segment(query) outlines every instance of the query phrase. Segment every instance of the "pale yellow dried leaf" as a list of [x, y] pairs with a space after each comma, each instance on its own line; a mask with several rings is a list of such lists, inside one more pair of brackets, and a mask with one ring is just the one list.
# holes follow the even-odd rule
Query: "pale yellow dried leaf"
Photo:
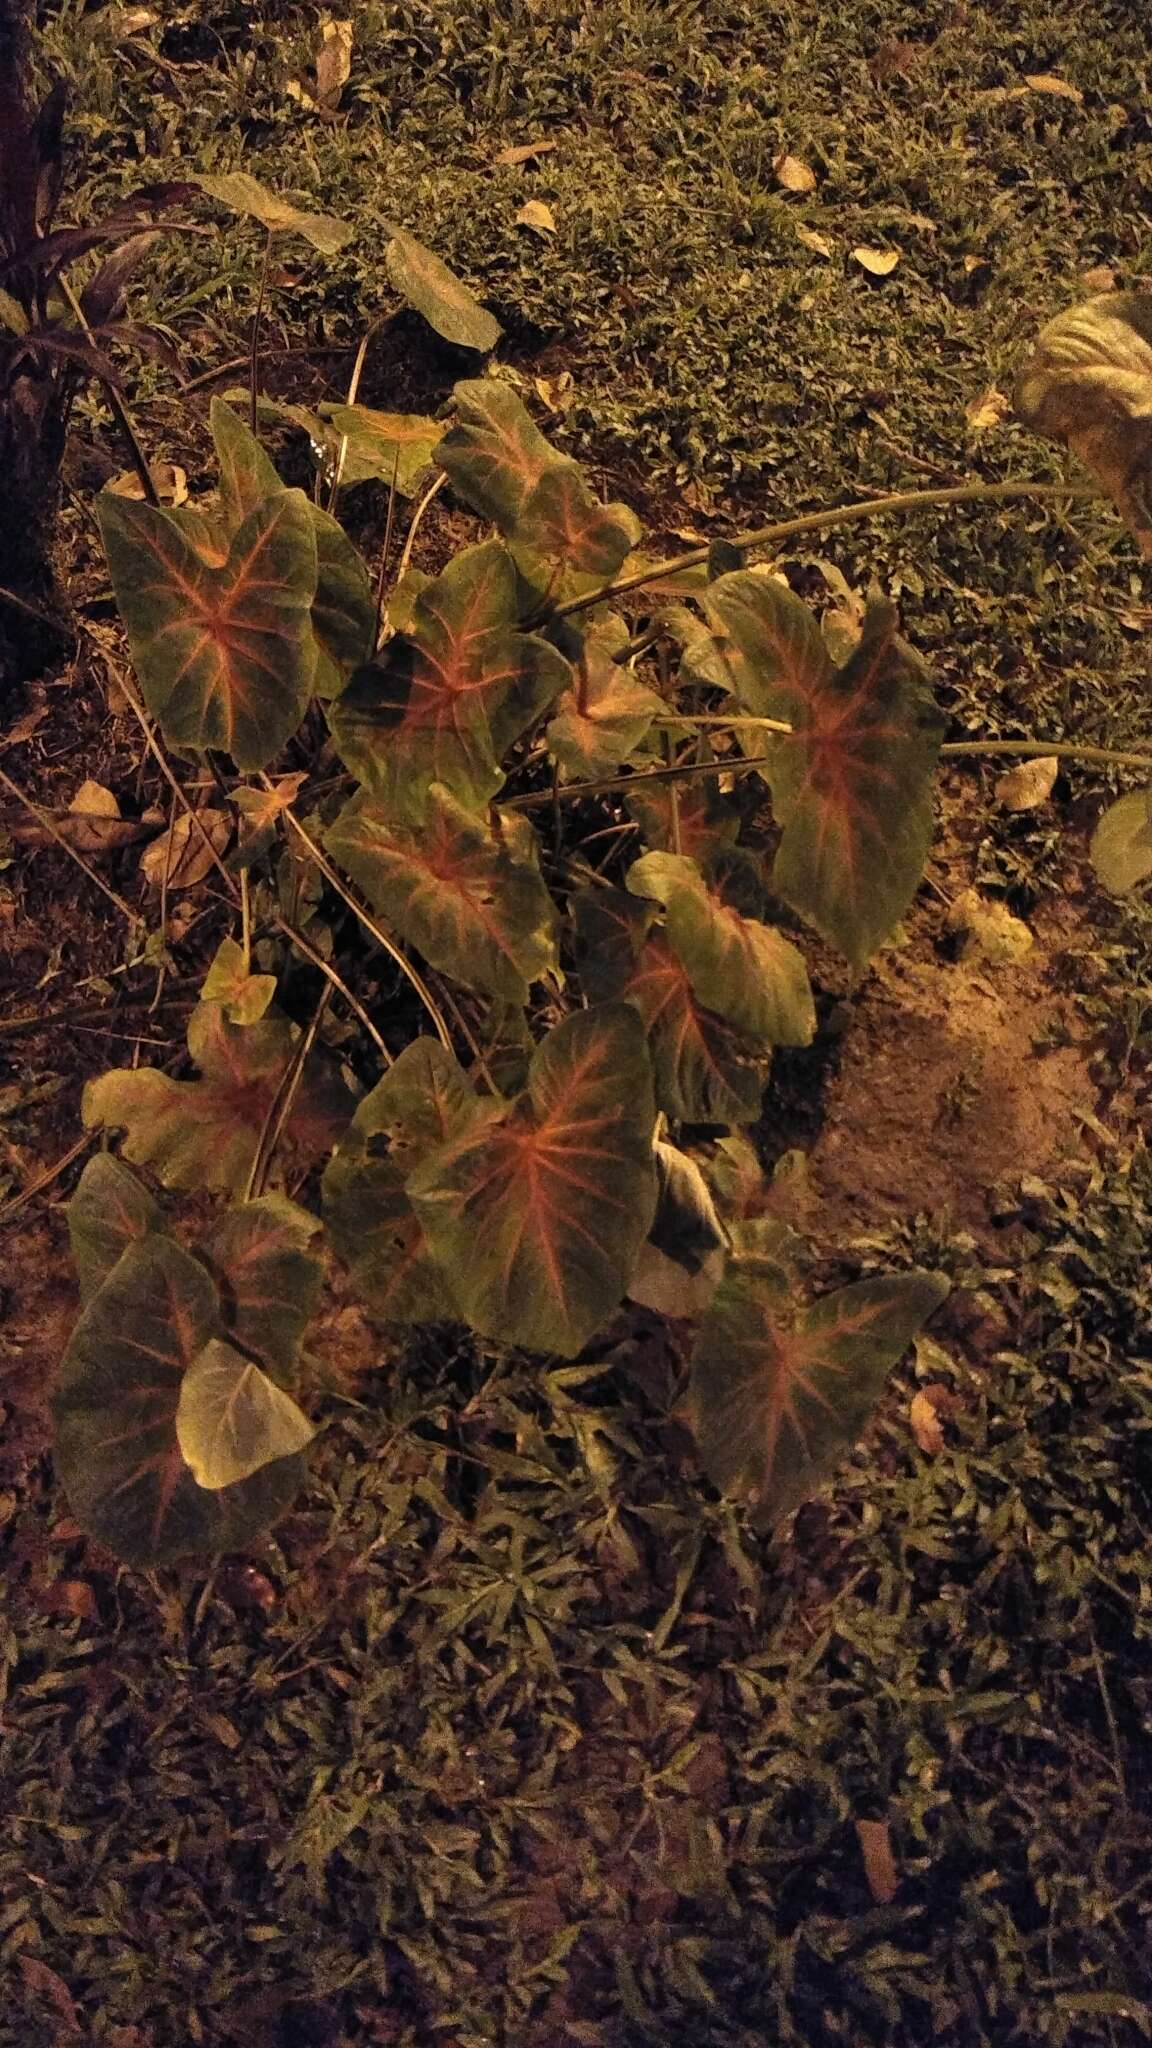
[[778, 182], [785, 190], [800, 194], [809, 193], [815, 189], [817, 181], [815, 173], [809, 165], [799, 158], [789, 153], [783, 153], [775, 159], [773, 168]]
[[1079, 88], [1054, 73], [1025, 74], [1025, 84], [1034, 92], [1045, 95], [1067, 99], [1077, 105], [1083, 105], [1084, 95]]
[[881, 250], [863, 245], [853, 248], [851, 253], [854, 260], [869, 274], [879, 277], [885, 277], [891, 274], [900, 262], [900, 253], [892, 250]]
[[350, 76], [353, 41], [353, 22], [349, 19], [328, 18], [322, 23], [320, 44], [316, 60], [315, 96], [319, 107], [326, 112], [335, 112], [343, 87]]
[[1116, 284], [1116, 273], [1109, 265], [1099, 265], [1086, 270], [1080, 274], [1079, 281], [1084, 290], [1093, 295], [1101, 295], [1114, 291]]
[[68, 807], [70, 813], [81, 816], [118, 819], [121, 815], [118, 801], [113, 792], [95, 780], [84, 780]]
[[939, 1454], [944, 1448], [944, 1435], [938, 1412], [927, 1389], [920, 1389], [913, 1397], [909, 1407], [909, 1420], [915, 1442], [922, 1453], [931, 1456]]
[[544, 201], [534, 199], [526, 202], [515, 217], [515, 223], [546, 234], [554, 234], [558, 227], [551, 207]]
[[525, 144], [509, 146], [499, 151], [493, 159], [494, 164], [513, 167], [555, 150], [556, 142], [548, 140], [537, 140]]
[[833, 246], [829, 240], [819, 232], [798, 225], [795, 230], [796, 237], [802, 244], [825, 260], [830, 260], [833, 254]]
[[971, 401], [965, 409], [965, 416], [969, 426], [973, 431], [985, 431], [1001, 424], [1011, 415], [1011, 399], [993, 385]]
[[1059, 769], [1059, 757], [1047, 756], [1023, 761], [999, 777], [995, 785], [996, 798], [1005, 809], [1014, 812], [1025, 811], [1036, 807], [1046, 801], [1051, 794]]

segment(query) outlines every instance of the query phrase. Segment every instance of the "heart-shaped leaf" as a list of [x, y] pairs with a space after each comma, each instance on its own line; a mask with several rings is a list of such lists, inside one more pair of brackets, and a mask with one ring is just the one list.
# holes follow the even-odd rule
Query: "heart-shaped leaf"
[[[125, 1128], [124, 1155], [131, 1162], [150, 1166], [167, 1187], [221, 1188], [238, 1194], [246, 1184], [261, 1131], [282, 1087], [298, 1033], [286, 1019], [268, 1016], [247, 1028], [228, 1024], [220, 1005], [201, 1001], [192, 1012], [188, 1028], [188, 1049], [201, 1074], [197, 1081], [176, 1081], [157, 1069], [113, 1070], [88, 1083], [82, 1100], [85, 1124]], [[330, 1149], [346, 1120], [352, 1102], [334, 1070], [318, 1055], [310, 1056], [282, 1139], [282, 1152], [303, 1165]]]
[[740, 912], [725, 885], [723, 860], [706, 875], [694, 861], [683, 855], [656, 852], [645, 855], [631, 867], [625, 880], [629, 891], [664, 904], [667, 944], [684, 967], [697, 997], [745, 1034], [768, 1044], [809, 1045], [815, 1030], [815, 1009], [803, 956], [778, 930]]
[[519, 1004], [527, 1000], [529, 984], [557, 966], [556, 912], [538, 869], [535, 835], [520, 814], [504, 813], [496, 827], [470, 813], [440, 784], [429, 787], [424, 820], [417, 826], [394, 818], [385, 805], [362, 790], [350, 800], [326, 835], [326, 845], [403, 939], [416, 946], [430, 964], [465, 984]]
[[299, 1489], [304, 1469], [300, 1457], [280, 1458], [240, 1484], [210, 1493], [197, 1484], [180, 1450], [175, 1421], [184, 1374], [219, 1329], [219, 1307], [210, 1275], [194, 1257], [165, 1236], [155, 1234], [129, 1246], [82, 1313], [65, 1354], [53, 1403], [56, 1466], [73, 1512], [86, 1529], [130, 1564], [153, 1567], [189, 1554], [208, 1555], [244, 1547], [283, 1512]]
[[321, 1228], [318, 1219], [280, 1194], [274, 1193], [229, 1209], [214, 1224], [199, 1249], [216, 1279], [229, 1336], [263, 1361], [282, 1379], [293, 1379], [302, 1340], [319, 1298], [323, 1268], [309, 1247]]
[[426, 1156], [478, 1121], [485, 1111], [462, 1069], [437, 1039], [420, 1038], [410, 1043], [361, 1105], [323, 1177], [324, 1222], [335, 1249], [349, 1267], [354, 1282], [369, 1308], [383, 1320], [400, 1323], [434, 1322], [460, 1319], [448, 1274], [435, 1264], [428, 1253], [423, 1224], [406, 1195], [406, 1180]]
[[605, 582], [614, 576], [641, 535], [639, 521], [624, 504], [602, 505], [595, 497], [576, 462], [553, 458], [523, 502], [512, 538], [563, 570], [578, 571]]
[[573, 1357], [622, 1298], [655, 1210], [656, 1178], [652, 1154], [654, 1106], [643, 1023], [627, 1005], [611, 1005], [572, 1014], [550, 1032], [533, 1056], [528, 1089], [501, 1118], [459, 1135], [418, 1167], [408, 1182], [409, 1196], [424, 1225], [431, 1251], [450, 1279], [463, 1312], [480, 1334], [506, 1343]]
[[272, 234], [299, 234], [322, 254], [333, 255], [345, 246], [353, 231], [351, 225], [333, 216], [301, 210], [269, 190], [247, 172], [238, 171], [219, 175], [198, 175], [193, 180], [206, 194], [236, 213], [254, 218]]
[[480, 806], [501, 786], [500, 757], [537, 718], [572, 676], [562, 657], [543, 638], [516, 630], [517, 591], [515, 566], [500, 541], [464, 550], [414, 600], [410, 629], [389, 641], [379, 660], [361, 670], [332, 710], [330, 724], [344, 762], [396, 817], [421, 818], [430, 782], [443, 783], [462, 803]]
[[494, 347], [502, 332], [499, 325], [452, 270], [441, 259], [408, 232], [394, 227], [384, 256], [391, 283], [443, 338], [456, 345], [485, 353]]
[[647, 735], [654, 718], [665, 712], [664, 700], [613, 657], [628, 638], [623, 622], [613, 619], [588, 635], [573, 664], [577, 680], [559, 698], [545, 734], [550, 751], [570, 779], [605, 777], [629, 759]]
[[342, 487], [372, 480], [395, 486], [400, 495], [410, 496], [433, 465], [434, 452], [443, 432], [441, 423], [429, 417], [381, 411], [361, 405], [330, 405], [322, 408], [333, 465], [338, 464]]
[[[376, 622], [375, 597], [364, 563], [338, 521], [320, 506], [309, 503], [317, 554], [317, 579], [311, 614], [316, 661], [311, 687], [324, 699], [336, 696], [354, 670], [369, 657], [374, 642]], [[256, 436], [229, 405], [217, 398], [210, 408], [210, 421], [219, 469], [220, 531], [215, 553], [226, 558], [228, 546], [245, 519], [263, 503], [286, 489]]]
[[1089, 468], [1120, 511], [1146, 556], [1152, 558], [1152, 291], [1122, 293], [1108, 292], [1067, 309], [1042, 330], [1031, 358], [1017, 382], [1014, 397], [1015, 410], [1026, 425], [1068, 446]]
[[223, 1339], [212, 1338], [196, 1356], [181, 1379], [175, 1417], [176, 1438], [181, 1453], [199, 1487], [216, 1493], [246, 1480], [275, 1461], [303, 1452], [316, 1432], [291, 1395], [275, 1384], [261, 1368]]
[[895, 609], [886, 602], [869, 607], [858, 648], [842, 669], [832, 665], [814, 618], [791, 592], [771, 578], [747, 570], [720, 579], [707, 592], [706, 605], [722, 636], [733, 689], [749, 712], [790, 722], [794, 735], [773, 741], [766, 775], [784, 834], [773, 873], [773, 888], [861, 969], [897, 926], [921, 880], [932, 832], [932, 778], [943, 728], [921, 661], [897, 638]]
[[691, 1422], [706, 1470], [719, 1489], [752, 1503], [762, 1526], [775, 1526], [823, 1483], [863, 1428], [893, 1366], [950, 1289], [941, 1275], [920, 1271], [850, 1286], [806, 1308], [798, 1308], [776, 1262], [754, 1257], [731, 1260], [695, 1343], [688, 1400]]
[[436, 447], [434, 460], [447, 474], [457, 495], [479, 515], [494, 522], [506, 534], [510, 534], [519, 522], [529, 496], [547, 470], [563, 460], [536, 427], [520, 399], [509, 386], [495, 379], [459, 381], [453, 389], [459, 419]]
[[310, 696], [315, 657], [310, 613], [317, 587], [317, 551], [311, 507], [301, 492], [284, 490], [256, 507], [238, 527], [223, 566], [215, 566], [195, 551], [176, 514], [102, 493], [97, 509], [112, 580], [144, 695], [168, 742], [177, 749], [226, 751], [245, 772], [265, 766], [297, 728]]
[[664, 933], [652, 931], [653, 908], [615, 890], [597, 889], [580, 892], [572, 901], [581, 978], [586, 994], [595, 1001], [626, 1000], [638, 1010], [649, 1032], [658, 1106], [676, 1121], [728, 1124], [748, 1123], [758, 1117], [769, 1064], [763, 1047], [740, 1033], [698, 998], [686, 968], [673, 952]]
[[102, 1151], [88, 1162], [66, 1211], [69, 1237], [82, 1302], [88, 1302], [111, 1271], [128, 1245], [164, 1228], [163, 1212], [135, 1175], [113, 1155]]
[[1119, 896], [1127, 893], [1152, 874], [1152, 788], [1129, 793], [1109, 807], [1098, 822], [1091, 843], [1090, 854], [1097, 876], [1105, 888]]

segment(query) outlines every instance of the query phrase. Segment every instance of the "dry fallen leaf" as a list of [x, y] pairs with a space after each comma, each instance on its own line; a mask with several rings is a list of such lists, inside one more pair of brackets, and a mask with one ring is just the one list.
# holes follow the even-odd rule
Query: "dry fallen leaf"
[[196, 824], [189, 812], [181, 811], [169, 829], [158, 837], [146, 850], [141, 859], [141, 870], [150, 884], [159, 890], [167, 872], [167, 884], [170, 889], [185, 889], [203, 879], [214, 865], [210, 845], [217, 855], [223, 854], [231, 835], [231, 823], [225, 813], [208, 809], [195, 812]]
[[993, 385], [971, 401], [965, 409], [965, 416], [969, 426], [974, 431], [983, 431], [999, 425], [1010, 416], [1012, 410], [1011, 399]]
[[515, 217], [515, 223], [548, 234], [555, 234], [557, 224], [551, 208], [547, 203], [536, 199], [527, 201]]
[[1082, 105], [1084, 96], [1081, 90], [1067, 81], [1054, 74], [1042, 73], [1038, 74], [1026, 74], [1024, 82], [1034, 92], [1041, 94], [1067, 99], [1078, 105]]
[[909, 1407], [909, 1421], [916, 1444], [925, 1455], [935, 1456], [944, 1450], [944, 1439], [942, 1427], [937, 1409], [931, 1397], [930, 1390], [921, 1388], [913, 1397]]
[[65, 831], [68, 842], [81, 852], [98, 852], [121, 839], [124, 834], [112, 834], [109, 829], [112, 824], [120, 825], [121, 819], [120, 807], [114, 793], [96, 781], [87, 779], [79, 788], [69, 804]]
[[889, 1904], [898, 1892], [900, 1882], [891, 1847], [889, 1822], [885, 1821], [857, 1820], [856, 1827], [871, 1897], [879, 1904]]
[[1024, 957], [1034, 946], [1033, 936], [1026, 924], [1010, 912], [1004, 903], [981, 896], [977, 890], [970, 888], [961, 893], [952, 904], [946, 918], [947, 928], [963, 940], [962, 951], [965, 957], [978, 956], [993, 964], [1012, 964]]
[[533, 379], [534, 388], [544, 404], [553, 412], [565, 412], [577, 399], [572, 372], [563, 371], [554, 379], [539, 377]]
[[[162, 503], [177, 508], [184, 504], [188, 497], [186, 472], [180, 467], [164, 462], [149, 464], [149, 471], [158, 497]], [[135, 470], [129, 469], [115, 476], [106, 487], [110, 492], [125, 498], [142, 501], [145, 495], [141, 479]]]
[[1013, 812], [1025, 811], [1036, 807], [1046, 801], [1051, 794], [1059, 769], [1059, 758], [1046, 756], [1023, 761], [999, 777], [995, 785], [995, 795], [1004, 808]]
[[817, 182], [815, 172], [802, 160], [791, 154], [783, 153], [775, 159], [773, 167], [778, 182], [784, 189], [796, 193], [808, 193], [815, 189]]
[[832, 257], [833, 247], [827, 238], [820, 233], [798, 225], [795, 230], [797, 239], [806, 247], [827, 261]]
[[1132, 291], [1103, 294], [1074, 305], [1045, 326], [1013, 392], [1016, 411], [1026, 425], [1064, 443], [1090, 468], [1118, 508], [1146, 557], [1152, 560], [1152, 292]]
[[1079, 283], [1090, 295], [1101, 295], [1113, 291], [1116, 285], [1116, 273], [1109, 265], [1099, 265], [1080, 273]]
[[31, 685], [28, 692], [33, 701], [21, 717], [0, 738], [0, 751], [22, 744], [29, 739], [48, 714], [48, 706], [42, 685]]
[[333, 116], [337, 110], [343, 88], [350, 75], [353, 40], [353, 24], [351, 20], [328, 18], [322, 22], [320, 46], [316, 57], [315, 100], [320, 111]]
[[880, 250], [866, 246], [856, 246], [851, 252], [853, 259], [870, 274], [879, 277], [886, 277], [892, 273], [900, 261], [900, 253], [892, 250]]
[[498, 152], [493, 159], [494, 164], [513, 167], [555, 150], [556, 143], [549, 140], [538, 140], [532, 142], [507, 147]]

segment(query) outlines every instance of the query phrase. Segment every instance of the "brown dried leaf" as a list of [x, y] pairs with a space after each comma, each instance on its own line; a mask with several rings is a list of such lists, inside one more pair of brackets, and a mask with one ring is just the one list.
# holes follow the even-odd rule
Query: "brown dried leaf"
[[555, 142], [550, 140], [537, 140], [528, 143], [506, 147], [497, 153], [493, 160], [494, 164], [514, 167], [555, 150], [557, 146]]
[[1035, 93], [1067, 99], [1077, 105], [1083, 105], [1084, 94], [1080, 89], [1056, 75], [1047, 73], [1025, 74], [1024, 83]]
[[909, 1421], [916, 1444], [923, 1454], [933, 1456], [944, 1450], [944, 1436], [938, 1412], [932, 1399], [930, 1390], [921, 1388], [913, 1397], [909, 1407]]
[[526, 202], [515, 217], [515, 224], [527, 227], [544, 234], [554, 234], [558, 227], [551, 207], [544, 201], [534, 199]]
[[974, 431], [984, 431], [999, 425], [1010, 416], [1012, 409], [1011, 400], [993, 385], [968, 403], [965, 409], [965, 416], [969, 426]]
[[1116, 284], [1116, 273], [1110, 266], [1102, 264], [1086, 270], [1080, 274], [1079, 282], [1090, 295], [1101, 295], [1114, 291]]
[[1059, 757], [1051, 756], [1025, 760], [999, 777], [995, 785], [995, 795], [1004, 808], [1013, 812], [1025, 811], [1039, 806], [1050, 796], [1059, 770]]
[[333, 116], [337, 110], [343, 88], [350, 75], [353, 40], [353, 22], [349, 19], [328, 18], [323, 21], [321, 28], [321, 40], [316, 60], [315, 99], [318, 110]]
[[830, 260], [833, 254], [833, 246], [827, 238], [818, 232], [798, 225], [795, 230], [796, 238], [805, 246], [825, 260]]
[[856, 1827], [864, 1864], [865, 1873], [872, 1897], [879, 1904], [890, 1904], [899, 1889], [900, 1881], [892, 1851], [888, 1821], [857, 1820]]
[[146, 850], [141, 859], [141, 869], [148, 882], [158, 890], [163, 884], [166, 872], [169, 889], [187, 889], [204, 878], [215, 864], [204, 836], [218, 855], [222, 854], [231, 836], [231, 822], [225, 813], [207, 809], [196, 812], [200, 830], [190, 813], [182, 810], [168, 830], [160, 835]]
[[891, 250], [881, 250], [861, 245], [852, 249], [851, 254], [856, 263], [871, 275], [879, 277], [886, 277], [891, 274], [900, 262], [900, 252]]
[[[188, 496], [186, 471], [178, 466], [165, 462], [157, 462], [149, 465], [149, 472], [160, 502], [177, 508], [186, 503]], [[143, 502], [145, 495], [141, 479], [133, 468], [117, 474], [105, 487], [117, 496]]]
[[1046, 325], [1013, 393], [1016, 411], [1027, 426], [1067, 445], [1089, 468], [1116, 505], [1145, 555], [1152, 560], [1152, 291], [1112, 292], [1077, 303]]
[[815, 173], [808, 164], [794, 155], [783, 153], [775, 159], [773, 167], [778, 182], [784, 189], [796, 193], [809, 193], [815, 189], [817, 182]]

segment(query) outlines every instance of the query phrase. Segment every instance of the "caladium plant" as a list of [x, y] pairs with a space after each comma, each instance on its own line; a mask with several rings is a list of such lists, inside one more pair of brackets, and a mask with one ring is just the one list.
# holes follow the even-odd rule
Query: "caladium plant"
[[[600, 504], [585, 477], [540, 434], [511, 385], [491, 377], [458, 386], [456, 419], [433, 452], [461, 500], [497, 530], [465, 547], [434, 577], [408, 570], [378, 617], [369, 575], [339, 524], [281, 480], [258, 440], [222, 400], [211, 407], [220, 483], [214, 501], [167, 510], [106, 495], [98, 508], [109, 566], [144, 698], [170, 748], [229, 775], [254, 902], [284, 903], [284, 875], [311, 861], [313, 910], [325, 890], [406, 973], [437, 1031], [433, 1037], [377, 1010], [370, 1023], [391, 1064], [360, 1099], [333, 1059], [277, 1007], [276, 971], [293, 957], [264, 936], [257, 974], [248, 929], [220, 943], [189, 1030], [190, 1079], [146, 1069], [102, 1075], [84, 1097], [88, 1123], [123, 1135], [121, 1161], [102, 1153], [85, 1171], [70, 1217], [85, 1303], [55, 1397], [60, 1468], [74, 1510], [94, 1533], [136, 1564], [244, 1544], [292, 1498], [312, 1433], [300, 1358], [325, 1256], [341, 1259], [370, 1312], [395, 1327], [456, 1322], [490, 1342], [573, 1359], [637, 1301], [676, 1320], [691, 1359], [687, 1399], [707, 1473], [773, 1523], [825, 1476], [859, 1428], [891, 1365], [943, 1293], [935, 1275], [902, 1275], [811, 1304], [778, 1245], [772, 1254], [686, 1151], [694, 1127], [753, 1123], [775, 1047], [808, 1045], [817, 1025], [801, 926], [837, 947], [857, 973], [893, 932], [917, 889], [927, 850], [939, 725], [926, 672], [878, 605], [845, 664], [835, 664], [811, 615], [781, 584], [721, 553], [690, 600], [681, 580], [652, 576], [642, 635], [609, 586], [636, 576], [638, 525], [628, 507]], [[229, 1205], [191, 1248], [125, 1160], [170, 1189], [216, 1191]], [[320, 705], [331, 733], [322, 785], [281, 756]], [[606, 806], [628, 851], [594, 865], [581, 849], [590, 805], [602, 835]], [[304, 1192], [323, 1167], [318, 1215], [268, 1184], [282, 1178]], [[342, 408], [342, 432], [361, 451], [380, 429]]]

